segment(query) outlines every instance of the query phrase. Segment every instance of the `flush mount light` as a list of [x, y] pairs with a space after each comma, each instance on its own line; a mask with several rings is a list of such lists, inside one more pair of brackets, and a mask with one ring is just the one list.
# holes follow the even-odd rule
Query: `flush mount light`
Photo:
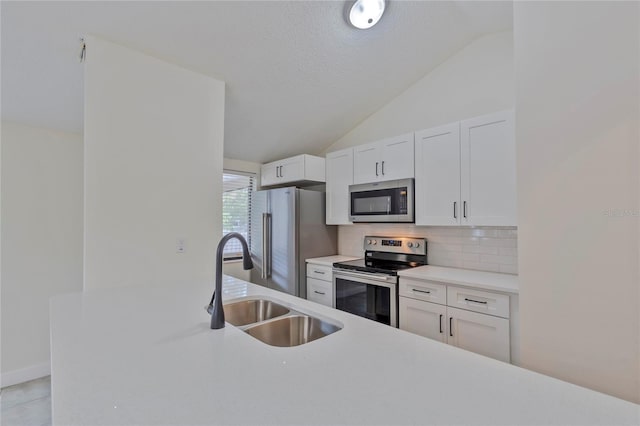
[[349, 22], [355, 27], [359, 29], [367, 29], [372, 27], [379, 21], [385, 10], [385, 0], [356, 0], [349, 12]]

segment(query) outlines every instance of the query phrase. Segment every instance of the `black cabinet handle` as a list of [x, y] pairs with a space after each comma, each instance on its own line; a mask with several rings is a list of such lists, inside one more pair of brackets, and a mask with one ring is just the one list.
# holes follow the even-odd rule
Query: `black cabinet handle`
[[432, 292], [430, 291], [420, 290], [416, 289], [412, 289], [412, 291], [422, 293], [429, 294]]
[[376, 169], [376, 176], [379, 176], [378, 169], [378, 164], [380, 163], [376, 162], [376, 167], [375, 165]]
[[282, 168], [284, 166], [279, 166], [280, 170], [280, 177], [283, 177]]
[[384, 169], [384, 163], [386, 162], [382, 161], [381, 166], [381, 172], [383, 176], [385, 174]]
[[279, 166], [276, 166], [276, 177], [280, 177], [279, 174]]
[[314, 270], [314, 273], [319, 274], [320, 274], [324, 275], [325, 273], [324, 271], [320, 271]]
[[466, 218], [467, 218], [467, 203], [465, 200], [463, 203], [463, 217]]
[[443, 332], [442, 325], [443, 314], [440, 314], [439, 317], [439, 331], [442, 335]]
[[483, 304], [485, 305], [489, 302], [485, 301], [481, 301], [465, 298], [464, 300], [468, 302], [472, 302], [480, 304]]
[[316, 291], [314, 291], [314, 293], [322, 295], [324, 295], [327, 293]]
[[450, 337], [453, 337], [452, 328], [452, 319], [454, 318], [450, 317], [449, 320], [449, 325]]
[[457, 203], [455, 200], [453, 203], [453, 217], [457, 219]]

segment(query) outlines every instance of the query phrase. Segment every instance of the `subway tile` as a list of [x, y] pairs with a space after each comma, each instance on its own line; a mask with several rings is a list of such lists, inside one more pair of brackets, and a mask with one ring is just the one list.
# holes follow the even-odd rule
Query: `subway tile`
[[499, 253], [499, 248], [497, 247], [488, 246], [472, 245], [463, 245], [463, 253], [475, 253], [488, 254], [492, 254], [496, 255], [501, 253]]
[[480, 262], [493, 263], [503, 265], [517, 265], [517, 258], [512, 256], [489, 255], [480, 255]]
[[499, 272], [503, 273], [514, 274], [518, 274], [518, 269], [516, 265], [500, 265], [500, 270]]
[[501, 238], [508, 238], [513, 239], [517, 238], [517, 229], [499, 229], [501, 230], [497, 230], [498, 237]]
[[500, 265], [496, 264], [481, 262], [480, 263], [474, 262], [463, 262], [463, 267], [466, 269], [470, 269], [491, 272], [499, 272], [500, 270]]
[[480, 245], [483, 246], [506, 247], [510, 247], [517, 248], [517, 240], [513, 239], [508, 239], [488, 238], [480, 238]]
[[461, 255], [463, 263], [469, 262], [478, 263], [480, 262], [480, 254], [476, 253], [462, 253], [462, 255]]
[[498, 250], [499, 250], [497, 254], [505, 256], [512, 256], [516, 257], [517, 255], [517, 248], [509, 247], [499, 247]]
[[477, 237], [493, 238], [497, 238], [498, 234], [498, 230], [494, 229], [473, 229], [472, 232], [472, 236]]

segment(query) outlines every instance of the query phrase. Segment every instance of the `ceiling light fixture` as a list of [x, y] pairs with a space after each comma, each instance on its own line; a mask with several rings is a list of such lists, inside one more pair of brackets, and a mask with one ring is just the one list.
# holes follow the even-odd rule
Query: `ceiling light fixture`
[[349, 22], [355, 27], [359, 29], [367, 29], [372, 27], [379, 21], [383, 14], [385, 9], [385, 0], [356, 0], [352, 6], [349, 13]]

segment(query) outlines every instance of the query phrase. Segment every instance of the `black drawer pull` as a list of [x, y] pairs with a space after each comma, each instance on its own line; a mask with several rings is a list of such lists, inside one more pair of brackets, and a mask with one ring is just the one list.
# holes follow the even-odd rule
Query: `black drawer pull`
[[439, 317], [439, 332], [442, 333], [443, 333], [442, 324], [443, 314], [440, 314]]
[[414, 288], [413, 290], [412, 288], [412, 291], [421, 293], [430, 294], [431, 292], [432, 291], [419, 290]]
[[314, 291], [314, 293], [322, 295], [324, 295], [327, 293], [316, 291]]
[[326, 272], [314, 270], [314, 273], [320, 274], [324, 275], [325, 273]]
[[452, 328], [452, 319], [454, 318], [450, 317], [449, 319], [449, 323], [450, 337], [453, 337]]
[[468, 302], [472, 302], [480, 304], [483, 304], [485, 305], [489, 302], [485, 301], [481, 301], [465, 298], [464, 300]]

